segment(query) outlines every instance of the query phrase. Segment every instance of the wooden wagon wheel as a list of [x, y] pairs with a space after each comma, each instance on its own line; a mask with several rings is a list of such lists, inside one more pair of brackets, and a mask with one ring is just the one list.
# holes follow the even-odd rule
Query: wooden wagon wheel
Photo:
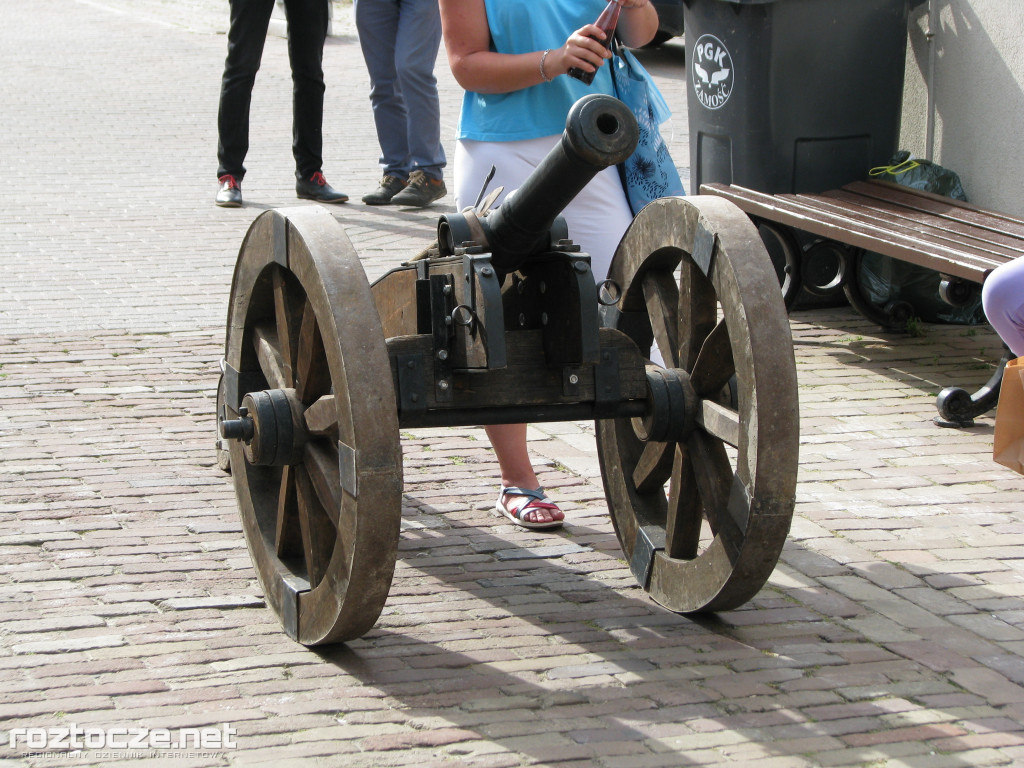
[[646, 352], [655, 344], [666, 366], [648, 366], [649, 403], [646, 417], [598, 421], [598, 447], [607, 499], [620, 544], [639, 582], [655, 601], [678, 613], [733, 609], [752, 597], [770, 576], [785, 542], [794, 508], [799, 438], [797, 383], [790, 328], [775, 272], [755, 227], [739, 209], [718, 197], [660, 199], [642, 210], [623, 237], [608, 274], [623, 293], [605, 322], [625, 332]]
[[396, 403], [384, 337], [365, 274], [341, 225], [322, 207], [265, 212], [254, 221], [241, 247], [231, 291], [226, 350], [224, 399], [226, 410], [221, 432], [230, 439], [231, 469], [248, 547], [266, 598], [290, 636], [307, 645], [354, 639], [372, 627], [384, 606], [394, 571], [401, 516], [402, 467]]

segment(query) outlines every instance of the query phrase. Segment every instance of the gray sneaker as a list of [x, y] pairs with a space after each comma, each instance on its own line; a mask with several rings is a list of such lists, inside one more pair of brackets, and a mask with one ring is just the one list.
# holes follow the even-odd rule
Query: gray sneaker
[[362, 202], [368, 205], [385, 205], [391, 202], [395, 195], [406, 187], [408, 181], [392, 175], [384, 175], [377, 190], [362, 197]]
[[445, 196], [447, 192], [443, 179], [433, 179], [429, 177], [420, 169], [411, 173], [406, 187], [392, 197], [391, 203], [398, 206], [417, 207], [425, 207]]

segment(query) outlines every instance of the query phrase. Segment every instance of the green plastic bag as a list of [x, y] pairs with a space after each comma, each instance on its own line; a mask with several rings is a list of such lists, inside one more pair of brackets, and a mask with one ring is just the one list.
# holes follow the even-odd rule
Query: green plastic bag
[[[912, 306], [917, 317], [926, 322], [974, 325], [986, 322], [981, 302], [981, 291], [964, 306], [951, 306], [942, 299], [939, 292], [941, 277], [939, 272], [869, 251], [860, 260], [857, 277], [862, 292], [871, 304], [882, 307], [893, 301], [905, 301]], [[927, 160], [912, 158], [910, 152], [902, 150], [893, 157], [889, 165], [871, 169], [869, 176], [875, 178], [967, 202], [967, 198], [958, 175], [954, 172]]]
[[958, 175], [952, 171], [927, 160], [913, 158], [908, 150], [900, 150], [891, 160], [889, 165], [871, 169], [869, 176], [881, 180], [889, 181], [909, 187], [949, 197], [966, 202], [967, 198]]

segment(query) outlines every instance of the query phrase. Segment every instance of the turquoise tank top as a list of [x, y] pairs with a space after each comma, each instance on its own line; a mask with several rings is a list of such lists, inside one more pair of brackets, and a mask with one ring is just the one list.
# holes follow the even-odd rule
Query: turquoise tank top
[[[591, 93], [614, 93], [607, 59], [590, 86], [566, 75], [515, 92], [496, 94], [465, 93], [456, 138], [485, 141], [518, 141], [563, 133], [567, 112], [577, 100]], [[595, 21], [607, 4], [607, 0], [484, 0], [492, 41], [492, 50], [501, 53], [517, 54], [561, 47], [571, 32]]]

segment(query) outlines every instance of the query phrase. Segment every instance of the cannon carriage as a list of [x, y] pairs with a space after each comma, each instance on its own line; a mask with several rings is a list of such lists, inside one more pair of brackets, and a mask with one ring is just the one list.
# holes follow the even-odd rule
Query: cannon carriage
[[401, 265], [370, 285], [341, 224], [318, 206], [264, 212], [253, 222], [241, 247], [233, 280], [218, 410], [219, 434], [226, 443], [247, 544], [268, 603], [291, 637], [309, 646], [357, 638], [374, 626], [387, 597], [397, 557], [403, 495], [400, 428], [594, 419], [607, 506], [623, 553], [642, 588], [667, 609], [683, 614], [732, 609], [755, 595], [773, 571], [786, 538], [794, 507], [798, 449], [797, 383], [788, 318], [772, 264], [752, 223], [734, 204], [716, 197], [661, 198], [642, 210], [621, 239], [606, 279], [595, 281], [588, 256], [573, 243], [560, 212], [597, 172], [630, 156], [637, 139], [635, 119], [618, 100], [595, 94], [574, 105], [560, 143], [517, 192], [492, 211], [469, 210], [439, 218], [437, 252]]

